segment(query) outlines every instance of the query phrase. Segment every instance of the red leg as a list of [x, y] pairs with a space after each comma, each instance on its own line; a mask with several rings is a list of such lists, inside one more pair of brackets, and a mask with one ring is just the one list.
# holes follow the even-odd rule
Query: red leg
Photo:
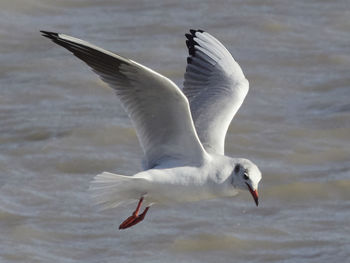
[[134, 216], [138, 216], [139, 211], [143, 201], [144, 197], [141, 197], [138, 203], [137, 207], [133, 213]]
[[146, 207], [142, 214], [138, 215], [141, 205], [143, 201], [143, 197], [141, 197], [137, 206], [137, 207], [131, 216], [126, 219], [119, 227], [119, 229], [125, 229], [130, 227], [140, 222], [144, 219], [145, 216], [148, 211], [149, 207]]

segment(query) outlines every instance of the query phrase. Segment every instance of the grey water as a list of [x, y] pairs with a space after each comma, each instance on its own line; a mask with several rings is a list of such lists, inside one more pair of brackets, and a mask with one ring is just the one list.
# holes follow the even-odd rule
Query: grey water
[[[10, 1], [0, 1], [0, 262], [219, 262], [349, 262], [350, 252], [350, 2], [317, 0], [275, 1], [246, 0], [190, 1], [146, 1], [80, 0], [46, 1], [42, 0]], [[141, 170], [142, 152], [132, 126], [114, 93], [86, 66], [68, 52], [40, 36], [39, 30], [57, 31], [83, 39], [141, 63], [163, 74], [182, 87], [187, 55], [184, 35], [190, 27], [204, 29], [221, 40], [240, 64], [250, 83], [250, 92], [230, 127], [226, 139], [226, 155], [248, 158], [258, 164], [263, 174], [260, 190], [260, 207], [256, 207], [249, 193], [241, 193], [235, 198], [204, 201], [188, 204], [152, 207], [144, 222], [125, 231], [118, 231], [118, 225], [133, 211], [134, 205], [101, 212], [91, 205], [87, 189], [92, 178], [103, 170], [131, 175]]]

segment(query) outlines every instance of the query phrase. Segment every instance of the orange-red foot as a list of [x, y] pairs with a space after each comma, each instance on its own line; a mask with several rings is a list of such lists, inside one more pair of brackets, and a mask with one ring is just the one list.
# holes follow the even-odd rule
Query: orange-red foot
[[149, 206], [145, 208], [145, 209], [142, 214], [138, 215], [140, 208], [144, 198], [142, 197], [141, 197], [138, 204], [136, 209], [131, 216], [126, 219], [119, 227], [119, 229], [125, 229], [130, 227], [142, 221], [144, 218], [149, 209]]

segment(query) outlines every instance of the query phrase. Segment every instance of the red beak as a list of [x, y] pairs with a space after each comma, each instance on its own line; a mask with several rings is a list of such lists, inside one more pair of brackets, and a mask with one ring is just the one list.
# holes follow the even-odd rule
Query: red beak
[[257, 207], [259, 203], [258, 198], [258, 192], [257, 190], [253, 190], [249, 184], [247, 183], [246, 183], [250, 192], [253, 197], [254, 200], [256, 204]]

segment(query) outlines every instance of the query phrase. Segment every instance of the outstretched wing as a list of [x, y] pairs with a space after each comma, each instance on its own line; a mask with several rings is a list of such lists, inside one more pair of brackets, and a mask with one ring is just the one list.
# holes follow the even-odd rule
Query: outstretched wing
[[190, 112], [188, 100], [182, 92], [172, 81], [152, 70], [135, 62], [93, 45], [87, 42], [67, 35], [50, 32], [41, 31], [45, 37], [49, 38], [55, 43], [69, 50], [77, 57], [90, 66], [94, 72], [98, 74], [102, 80], [115, 90], [134, 125], [141, 145], [145, 153], [144, 168], [150, 168], [155, 166], [168, 159], [185, 161], [193, 164], [201, 161], [205, 153], [196, 133]]
[[189, 54], [185, 76], [183, 91], [189, 100], [192, 114], [197, 133], [205, 149], [210, 153], [224, 154], [224, 143], [227, 130], [231, 121], [241, 105], [249, 89], [249, 84], [237, 62], [233, 58], [227, 49], [215, 38], [206, 32], [199, 30], [190, 30], [190, 34], [186, 34], [187, 39], [186, 43], [188, 48]]

